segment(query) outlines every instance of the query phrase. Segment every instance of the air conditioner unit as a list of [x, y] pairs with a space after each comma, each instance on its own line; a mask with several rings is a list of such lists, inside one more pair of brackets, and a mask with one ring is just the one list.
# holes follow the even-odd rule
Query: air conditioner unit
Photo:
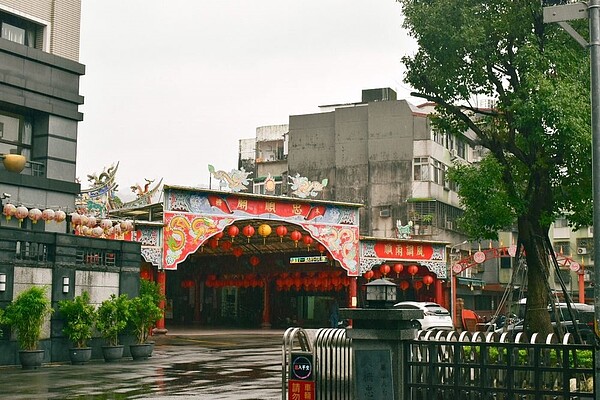
[[577, 250], [577, 254], [580, 255], [587, 254], [587, 248], [583, 247], [578, 247]]
[[588, 237], [593, 237], [594, 231], [592, 226], [591, 226], [587, 228], [588, 233]]
[[449, 230], [453, 230], [453, 221], [446, 221], [445, 224], [446, 229]]
[[387, 218], [391, 216], [391, 213], [389, 208], [385, 208], [387, 209], [381, 209], [379, 212], [380, 219], [381, 218]]
[[450, 151], [451, 159], [456, 159], [458, 156], [457, 150], [455, 149], [451, 149]]

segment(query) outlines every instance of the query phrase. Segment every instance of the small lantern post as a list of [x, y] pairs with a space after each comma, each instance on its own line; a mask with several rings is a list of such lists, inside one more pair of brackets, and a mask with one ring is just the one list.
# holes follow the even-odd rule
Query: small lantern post
[[390, 281], [384, 278], [380, 278], [372, 281], [364, 285], [366, 289], [366, 308], [391, 308], [397, 301], [397, 285]]

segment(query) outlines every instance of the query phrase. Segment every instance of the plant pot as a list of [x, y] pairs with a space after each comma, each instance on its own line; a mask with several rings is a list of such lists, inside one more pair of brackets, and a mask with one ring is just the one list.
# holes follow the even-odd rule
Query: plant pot
[[44, 350], [19, 350], [19, 358], [23, 369], [36, 369], [41, 367], [44, 356]]
[[145, 360], [152, 355], [153, 347], [153, 343], [143, 343], [141, 344], [130, 344], [130, 350], [133, 360]]
[[112, 362], [120, 360], [123, 356], [124, 345], [118, 345], [116, 346], [102, 346], [102, 351], [104, 359], [107, 362]]
[[83, 348], [69, 348], [69, 355], [71, 362], [71, 364], [76, 365], [83, 365], [91, 359], [92, 351], [92, 347], [87, 347]]

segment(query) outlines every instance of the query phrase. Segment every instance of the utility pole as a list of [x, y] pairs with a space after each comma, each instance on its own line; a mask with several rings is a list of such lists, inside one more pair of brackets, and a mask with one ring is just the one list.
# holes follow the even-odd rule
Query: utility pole
[[[594, 371], [594, 388], [596, 395], [600, 394], [600, 357], [598, 357], [600, 330], [600, 214], [596, 206], [600, 204], [600, 47], [600, 0], [589, 0], [585, 3], [581, 2], [574, 3], [569, 1], [545, 0], [543, 14], [545, 23], [556, 22], [564, 29], [579, 43], [584, 47], [590, 47], [591, 81], [591, 122], [592, 140], [593, 196], [594, 209], [593, 216], [594, 233], [593, 237], [594, 245], [594, 290], [595, 330], [596, 340], [594, 344], [596, 352]], [[589, 19], [589, 44], [566, 21], [587, 18]]]

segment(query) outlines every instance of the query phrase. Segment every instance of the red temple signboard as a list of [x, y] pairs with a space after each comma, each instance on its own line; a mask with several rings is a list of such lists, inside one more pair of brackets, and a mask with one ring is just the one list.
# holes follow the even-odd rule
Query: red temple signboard
[[174, 187], [164, 187], [164, 208], [163, 269], [174, 269], [191, 254], [198, 250], [209, 238], [224, 230], [236, 221], [259, 219], [284, 222], [297, 225], [310, 233], [311, 237], [323, 245], [347, 272], [347, 276], [358, 276], [360, 272], [359, 263], [359, 222], [358, 209], [360, 205], [288, 198], [235, 193], [227, 193], [205, 190]]

